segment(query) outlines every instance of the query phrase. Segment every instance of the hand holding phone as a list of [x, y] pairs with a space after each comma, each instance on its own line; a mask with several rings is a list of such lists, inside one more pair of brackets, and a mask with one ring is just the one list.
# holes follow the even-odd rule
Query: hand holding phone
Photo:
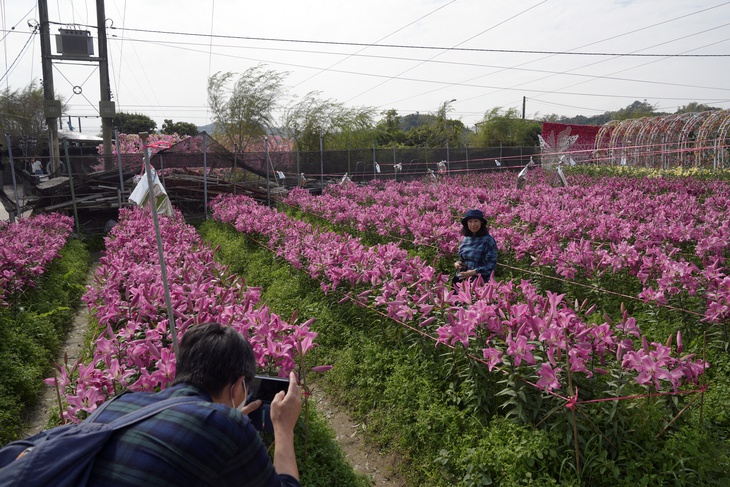
[[248, 414], [252, 423], [257, 430], [273, 433], [273, 424], [271, 420], [271, 403], [280, 391], [286, 391], [290, 388], [290, 383], [289, 379], [276, 377], [260, 376], [256, 375], [251, 384], [251, 389], [247, 402], [262, 401], [261, 406]]
[[292, 371], [290, 374], [289, 387], [286, 394], [278, 393], [272, 402], [271, 411], [272, 420], [278, 429], [278, 431], [285, 432], [292, 432], [300, 414], [302, 406], [302, 391], [298, 383], [298, 379], [296, 373]]

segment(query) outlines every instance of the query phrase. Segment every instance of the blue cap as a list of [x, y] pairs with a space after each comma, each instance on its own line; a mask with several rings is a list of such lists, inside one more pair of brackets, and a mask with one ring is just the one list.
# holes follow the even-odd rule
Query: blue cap
[[468, 220], [473, 219], [477, 219], [482, 220], [483, 224], [487, 224], [487, 222], [482, 211], [476, 209], [472, 209], [467, 211], [461, 221], [462, 225], [466, 227]]

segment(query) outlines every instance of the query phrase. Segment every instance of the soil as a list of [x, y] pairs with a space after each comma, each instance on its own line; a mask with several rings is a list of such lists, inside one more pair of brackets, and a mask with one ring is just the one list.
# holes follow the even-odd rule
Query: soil
[[394, 455], [386, 454], [371, 446], [366, 444], [362, 435], [363, 428], [361, 424], [354, 423], [345, 411], [339, 408], [317, 388], [313, 388], [311, 397], [318, 412], [326, 418], [331, 429], [335, 432], [336, 442], [345, 455], [346, 459], [355, 471], [370, 478], [374, 486], [383, 486], [404, 487], [408, 485], [402, 477], [396, 473], [397, 459]]
[[[40, 398], [38, 403], [30, 411], [28, 417], [28, 427], [24, 435], [29, 436], [38, 433], [47, 427], [51, 413], [57, 414], [58, 408], [58, 397], [55, 387], [46, 385]], [[65, 342], [57, 358], [57, 363], [63, 363], [65, 354], [67, 354], [69, 364], [73, 364], [80, 355], [85, 343], [85, 336], [88, 325], [88, 308], [82, 305], [75, 316], [71, 329], [68, 334]], [[92, 285], [99, 255], [93, 255], [94, 261], [87, 276], [86, 285]], [[53, 411], [54, 405], [56, 413]]]
[[[316, 408], [327, 420], [336, 437], [336, 442], [355, 472], [367, 476], [375, 486], [407, 487], [407, 482], [394, 472], [398, 460], [392, 455], [383, 454], [375, 448], [365, 444], [362, 425], [354, 423], [346, 413], [315, 387], [311, 397]], [[58, 400], [55, 388], [51, 386], [46, 386], [36, 406], [29, 412], [27, 429], [24, 435], [29, 436], [41, 431], [47, 427], [50, 414], [58, 410]], [[88, 310], [86, 306], [82, 306], [74, 318], [74, 322], [57, 360], [60, 364], [64, 359], [64, 355], [68, 354], [68, 362], [73, 363], [80, 355], [85, 343], [85, 337], [88, 325]], [[94, 263], [87, 276], [87, 286], [92, 284], [97, 265]], [[99, 261], [96, 255], [95, 261]]]

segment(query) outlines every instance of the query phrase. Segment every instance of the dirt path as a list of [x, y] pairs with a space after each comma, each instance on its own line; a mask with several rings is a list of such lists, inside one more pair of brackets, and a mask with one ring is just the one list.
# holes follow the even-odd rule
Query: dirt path
[[[63, 363], [64, 355], [67, 354], [69, 364], [73, 364], [79, 356], [84, 345], [85, 336], [88, 326], [88, 308], [83, 304], [76, 315], [71, 329], [63, 346], [56, 360], [57, 363]], [[58, 399], [55, 387], [51, 386], [46, 386], [39, 401], [29, 414], [29, 424], [25, 434], [32, 435], [45, 429], [54, 405], [58, 411]], [[99, 255], [92, 255], [93, 263], [87, 275], [86, 281], [86, 285], [92, 285], [98, 261]]]
[[[363, 442], [361, 425], [353, 423], [349, 416], [335, 405], [316, 388], [311, 396], [317, 410], [324, 416], [335, 433], [337, 444], [344, 453], [349, 463], [356, 472], [368, 476], [376, 486], [406, 487], [406, 482], [394, 473], [395, 458], [382, 454], [374, 448], [369, 447]], [[59, 363], [63, 361], [64, 354], [68, 354], [69, 363], [73, 363], [79, 356], [83, 347], [88, 324], [88, 309], [83, 305], [74, 319], [72, 327], [57, 359]], [[55, 405], [57, 411], [58, 401], [54, 386], [47, 386], [44, 390], [41, 398], [36, 406], [29, 414], [29, 425], [25, 433], [28, 436], [44, 430]], [[92, 286], [99, 255], [93, 255], [94, 262], [87, 275], [86, 284]]]
[[397, 464], [395, 456], [383, 454], [375, 448], [366, 445], [362, 436], [362, 426], [353, 422], [348, 415], [331, 402], [323, 393], [315, 387], [311, 396], [318, 412], [327, 418], [329, 426], [333, 429], [336, 435], [336, 442], [345, 455], [349, 463], [356, 472], [367, 476], [372, 480], [374, 486], [406, 487], [408, 485], [403, 478], [395, 473], [394, 468]]

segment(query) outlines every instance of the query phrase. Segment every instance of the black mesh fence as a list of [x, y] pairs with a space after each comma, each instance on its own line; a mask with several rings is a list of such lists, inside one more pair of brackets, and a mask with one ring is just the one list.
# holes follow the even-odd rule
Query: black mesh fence
[[[153, 154], [150, 161], [153, 167], [159, 170], [187, 170], [202, 175], [202, 169], [231, 171], [235, 167], [239, 181], [266, 179], [290, 186], [300, 184], [302, 175], [310, 182], [339, 180], [346, 175], [354, 182], [363, 182], [375, 179], [416, 179], [441, 174], [457, 175], [475, 171], [519, 170], [532, 159], [539, 164], [539, 147], [445, 148], [376, 148], [303, 152], [257, 152], [235, 153], [229, 151], [204, 132]], [[112, 171], [117, 172], [120, 164], [124, 173], [142, 174], [144, 165], [143, 153], [103, 155], [90, 154], [88, 150], [69, 148], [68, 158], [63, 154], [61, 158], [62, 163], [56, 175], [66, 174], [69, 163], [75, 174], [86, 174]]]

